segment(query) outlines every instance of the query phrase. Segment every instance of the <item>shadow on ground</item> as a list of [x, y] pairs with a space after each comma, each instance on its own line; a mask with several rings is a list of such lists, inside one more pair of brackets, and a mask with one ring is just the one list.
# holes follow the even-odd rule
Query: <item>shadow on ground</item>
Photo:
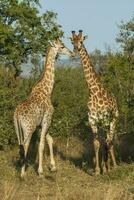
[[[29, 165], [32, 165], [37, 173], [38, 161], [38, 147], [39, 139], [38, 134], [39, 133], [35, 132], [32, 137], [29, 148], [28, 152], [27, 161], [27, 169]], [[19, 145], [18, 148], [18, 152], [17, 156], [16, 156], [12, 158], [12, 162], [17, 171], [20, 172], [22, 164], [22, 162], [20, 158], [19, 151]]]
[[[76, 167], [85, 171], [86, 172], [90, 173], [91, 170], [92, 172], [94, 168], [93, 161], [94, 154], [93, 141], [93, 136], [91, 132], [90, 131], [89, 137], [80, 137], [60, 138], [61, 137], [54, 138], [54, 144], [55, 142], [54, 149], [54, 154], [62, 160], [64, 161], [68, 161]], [[123, 162], [130, 163], [134, 161], [134, 134], [125, 134], [118, 136], [118, 139], [116, 140], [115, 147], [116, 158], [118, 163]], [[36, 132], [33, 136], [32, 141], [30, 145], [28, 156], [28, 164], [32, 165], [37, 173], [38, 161], [38, 145], [39, 141]], [[18, 172], [19, 171], [20, 171], [21, 166], [19, 161], [19, 157], [15, 157], [17, 158], [13, 159], [13, 163]], [[45, 150], [47, 156], [48, 158], [49, 154], [49, 152], [47, 144]]]
[[56, 140], [56, 144], [54, 148], [55, 153], [60, 159], [64, 161], [68, 161], [76, 167], [85, 171], [86, 171], [87, 168], [91, 169], [89, 170], [93, 169], [93, 159], [94, 153], [93, 144], [92, 140], [93, 141], [92, 135], [89, 135], [88, 139], [86, 136], [86, 139], [82, 137], [71, 137], [67, 139], [62, 140], [62, 138], [60, 141], [58, 137]]
[[118, 135], [118, 139], [116, 143], [117, 157], [118, 160], [124, 162], [129, 163], [134, 162], [134, 134], [132, 133], [130, 134], [123, 134], [119, 136]]

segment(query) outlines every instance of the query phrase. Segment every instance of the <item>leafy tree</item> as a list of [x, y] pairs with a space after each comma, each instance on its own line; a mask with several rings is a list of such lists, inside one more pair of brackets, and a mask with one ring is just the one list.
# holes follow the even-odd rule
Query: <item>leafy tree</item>
[[30, 79], [17, 79], [16, 82], [13, 78], [12, 80], [11, 72], [6, 70], [6, 68], [0, 66], [0, 149], [7, 147], [12, 144], [12, 145], [16, 143], [16, 136], [14, 128], [13, 118], [13, 114], [16, 106], [18, 103], [19, 102], [23, 100], [29, 92], [30, 90]]
[[121, 45], [121, 47], [122, 47], [125, 54], [131, 63], [134, 64], [134, 15], [133, 17], [130, 21], [126, 23], [122, 22], [120, 26], [119, 25], [120, 31], [120, 32], [117, 38], [117, 43], [118, 41]]
[[131, 18], [133, 19], [126, 23], [122, 22], [120, 26], [119, 25], [120, 31], [117, 40], [121, 46], [121, 51], [113, 54], [112, 50], [108, 51], [105, 56], [105, 60], [104, 64], [102, 68], [102, 76], [104, 83], [109, 90], [110, 91], [114, 94], [117, 99], [120, 115], [118, 126], [119, 130], [119, 132], [124, 133], [133, 133], [134, 115], [134, 18]]
[[103, 65], [104, 65], [106, 60], [106, 56], [102, 54], [102, 52], [100, 50], [96, 49], [91, 53], [91, 59], [94, 67], [97, 73], [101, 75], [103, 69]]
[[[119, 129], [118, 130], [123, 133], [125, 132], [129, 133], [133, 131], [132, 127], [133, 121], [132, 114], [131, 112], [133, 108], [133, 102], [132, 104], [134, 91], [134, 86], [133, 82], [134, 78], [134, 74], [132, 68], [130, 68], [130, 65], [127, 59], [123, 54], [123, 53], [116, 53], [109, 52], [111, 53], [107, 53], [107, 58], [104, 66], [103, 67], [102, 80], [103, 78], [104, 83], [110, 92], [112, 92], [116, 98], [118, 103], [120, 118], [118, 126]], [[130, 119], [131, 117], [131, 121]], [[129, 119], [129, 123], [128, 121]]]
[[48, 40], [52, 40], [55, 37], [63, 35], [62, 34], [61, 28], [56, 22], [57, 13], [56, 15], [54, 12], [48, 11], [42, 15], [39, 14], [39, 0], [33, 0], [32, 1], [26, 0], [20, 0], [22, 1], [16, 0], [0, 0], [0, 48], [1, 62], [7, 66], [13, 66], [15, 70], [17, 77], [20, 73], [20, 68], [21, 64], [27, 62], [29, 56], [33, 57], [37, 57], [37, 61], [39, 55], [45, 55], [48, 43]]

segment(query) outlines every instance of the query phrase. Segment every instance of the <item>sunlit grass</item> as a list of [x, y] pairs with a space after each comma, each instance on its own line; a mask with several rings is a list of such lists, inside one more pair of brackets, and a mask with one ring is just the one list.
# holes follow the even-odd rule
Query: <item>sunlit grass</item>
[[87, 147], [83, 143], [83, 142], [76, 138], [72, 138], [69, 142], [68, 147], [66, 147], [66, 140], [56, 140], [55, 155], [57, 166], [57, 172], [52, 174], [49, 170], [49, 156], [45, 153], [46, 158], [44, 162], [44, 177], [41, 179], [38, 177], [34, 163], [30, 163], [27, 171], [27, 175], [24, 180], [20, 179], [20, 170], [18, 165], [16, 161], [18, 158], [18, 151], [16, 147], [12, 150], [6, 152], [2, 151], [0, 153], [0, 195], [2, 200], [45, 200], [43, 199], [52, 200], [77, 200], [75, 199], [84, 200], [91, 200], [89, 199], [98, 200], [113, 200], [117, 199], [128, 200], [134, 199], [134, 164], [129, 164], [121, 163], [118, 167], [107, 174], [101, 175], [96, 177], [89, 171], [93, 171], [89, 165], [87, 152], [85, 152]]

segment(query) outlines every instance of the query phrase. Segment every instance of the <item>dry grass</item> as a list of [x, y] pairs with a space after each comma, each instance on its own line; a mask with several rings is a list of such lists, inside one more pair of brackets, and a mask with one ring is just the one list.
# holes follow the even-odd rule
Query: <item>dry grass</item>
[[25, 180], [21, 180], [19, 176], [19, 168], [15, 162], [16, 161], [17, 151], [15, 147], [12, 151], [0, 152], [0, 194], [1, 200], [77, 200], [121, 200], [130, 200], [134, 199], [134, 164], [122, 164], [115, 170], [107, 174], [96, 177], [90, 173], [93, 171], [89, 167], [89, 163], [87, 162], [89, 157], [88, 147], [88, 143], [79, 140], [75, 138], [69, 140], [68, 143], [65, 141], [59, 141], [58, 139], [56, 143], [58, 148], [55, 149], [56, 153], [56, 160], [58, 171], [54, 173], [49, 172], [48, 167], [48, 156], [46, 160], [46, 166], [44, 163], [44, 178], [40, 179], [37, 174], [32, 162], [28, 169], [27, 174]]

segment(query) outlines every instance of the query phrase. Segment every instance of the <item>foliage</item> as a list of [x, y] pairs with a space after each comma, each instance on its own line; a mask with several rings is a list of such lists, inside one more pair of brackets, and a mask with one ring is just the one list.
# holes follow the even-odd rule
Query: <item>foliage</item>
[[86, 133], [87, 129], [87, 109], [86, 111], [87, 107], [86, 105], [87, 101], [87, 95], [88, 93], [86, 85], [83, 74], [82, 68], [71, 68], [65, 67], [67, 68], [58, 68], [56, 71], [56, 81], [54, 90], [53, 95], [53, 104], [55, 108], [55, 111], [52, 126], [50, 130], [53, 134], [63, 136], [69, 137], [71, 135], [78, 135]]
[[119, 34], [117, 38], [117, 42], [119, 42], [123, 51], [115, 54], [111, 52], [107, 52], [107, 58], [105, 63], [103, 67], [103, 75], [104, 81], [106, 84], [115, 95], [117, 98], [119, 107], [120, 115], [120, 119], [119, 128], [120, 132], [129, 133], [133, 133], [134, 117], [134, 16], [130, 21], [126, 23], [122, 22], [120, 26], [120, 30]]
[[119, 34], [117, 38], [117, 43], [118, 41], [121, 45], [121, 47], [122, 47], [125, 54], [129, 60], [129, 62], [133, 63], [134, 65], [134, 15], [133, 17], [130, 21], [126, 23], [122, 22], [120, 26], [119, 25], [120, 30]]
[[103, 70], [103, 68], [105, 64], [106, 60], [106, 56], [102, 54], [100, 50], [96, 49], [94, 49], [96, 50], [92, 52], [90, 58], [91, 56], [92, 62], [92, 63], [97, 73], [101, 75], [101, 74]]
[[117, 53], [115, 54], [111, 52], [107, 54], [107, 59], [105, 64], [103, 67], [103, 73], [102, 75], [104, 83], [109, 90], [109, 91], [113, 93], [117, 100], [119, 109], [120, 116], [119, 121], [120, 119], [119, 127], [118, 127], [120, 132], [123, 133], [127, 132], [125, 133], [133, 132], [134, 116], [134, 76], [132, 63], [131, 66], [127, 58], [121, 53]]
[[58, 36], [62, 36], [62, 32], [59, 25], [56, 22], [57, 14], [53, 12], [49, 11], [41, 15], [39, 13], [39, 7], [38, 9], [39, 1], [37, 0], [31, 0], [33, 1], [25, 0], [20, 0], [22, 1], [16, 0], [0, 0], [0, 14], [1, 12], [0, 19], [0, 48], [1, 62], [7, 66], [10, 67], [10, 66], [14, 67], [15, 72], [17, 77], [21, 71], [20, 67], [22, 63], [26, 63], [29, 59], [29, 58], [33, 57], [38, 59], [39, 55], [45, 55], [48, 44], [48, 41]]
[[5, 68], [4, 67], [0, 67], [0, 149], [7, 146], [12, 144], [12, 145], [16, 143], [16, 137], [14, 128], [13, 117], [13, 113], [17, 104], [25, 98], [29, 91], [30, 85], [30, 79], [28, 80], [19, 79], [15, 81], [13, 78], [13, 76], [12, 72], [7, 72]]

